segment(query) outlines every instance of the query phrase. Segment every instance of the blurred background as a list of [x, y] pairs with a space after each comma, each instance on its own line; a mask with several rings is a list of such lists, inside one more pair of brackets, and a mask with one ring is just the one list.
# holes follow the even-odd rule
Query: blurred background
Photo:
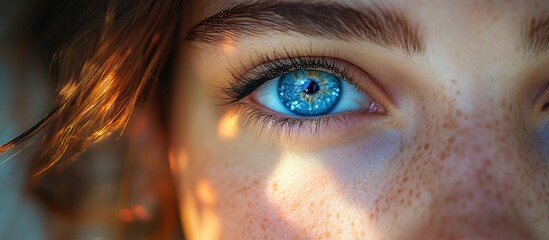
[[[168, 164], [166, 151], [159, 142], [165, 141], [146, 114], [148, 109], [138, 109], [122, 136], [115, 134], [108, 139], [94, 146], [72, 162], [54, 169], [44, 176], [36, 178], [30, 177], [29, 172], [31, 163], [41, 145], [44, 135], [39, 135], [8, 153], [0, 154], [0, 239], [183, 239], [174, 186]], [[97, 1], [38, 1], [22, 0], [16, 1], [0, 0], [0, 143], [6, 143], [33, 126], [55, 108], [55, 93], [58, 88], [56, 81], [51, 76], [51, 63], [56, 51], [79, 21], [80, 11], [86, 8], [86, 4], [97, 4]]]

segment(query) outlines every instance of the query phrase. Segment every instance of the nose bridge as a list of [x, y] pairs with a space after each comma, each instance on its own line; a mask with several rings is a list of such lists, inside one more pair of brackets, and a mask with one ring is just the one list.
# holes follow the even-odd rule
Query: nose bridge
[[465, 188], [469, 192], [479, 191], [484, 184], [503, 183], [512, 179], [512, 171], [520, 165], [519, 153], [520, 143], [517, 131], [518, 126], [516, 117], [513, 113], [516, 108], [507, 89], [510, 81], [500, 74], [499, 67], [483, 68], [470, 67], [468, 72], [459, 66], [454, 66], [453, 70], [447, 72], [448, 82], [445, 91], [446, 97], [441, 101], [437, 102], [436, 110], [433, 110], [438, 117], [432, 128], [437, 131], [430, 131], [428, 138], [434, 152], [430, 160], [440, 168], [449, 169], [444, 180], [448, 185], [456, 184], [460, 186], [450, 186], [456, 189]]
[[405, 176], [413, 176], [412, 182], [418, 185], [421, 212], [425, 212], [424, 222], [418, 223], [417, 236], [449, 236], [454, 233], [458, 236], [494, 236], [496, 232], [512, 234], [499, 239], [506, 239], [513, 234], [526, 234], [527, 225], [520, 223], [526, 216], [523, 210], [538, 203], [534, 198], [537, 173], [535, 169], [538, 162], [534, 156], [528, 153], [521, 126], [521, 122], [513, 112], [514, 107], [494, 94], [467, 97], [467, 89], [461, 88], [463, 99], [437, 103], [438, 107], [430, 114], [434, 117], [420, 134], [424, 137], [423, 142], [415, 148], [415, 156], [407, 163], [407, 167], [403, 172]]
[[514, 176], [511, 174], [520, 162], [515, 151], [516, 146], [516, 142], [510, 133], [501, 126], [501, 121], [497, 118], [481, 117], [476, 119], [473, 117], [458, 117], [455, 131], [450, 132], [446, 140], [441, 143], [443, 146], [440, 150], [440, 161], [444, 168], [453, 169], [453, 171], [448, 175], [446, 184], [464, 197], [470, 197], [469, 202], [477, 199], [471, 197], [493, 198], [498, 196], [492, 195], [502, 188], [504, 189], [507, 181], [513, 181]]
[[428, 207], [432, 216], [440, 221], [450, 222], [461, 221], [468, 221], [468, 225], [478, 225], [509, 224], [501, 221], [510, 221], [511, 213], [515, 207], [514, 198], [523, 191], [518, 187], [529, 177], [522, 174], [529, 166], [527, 157], [519, 151], [522, 146], [519, 135], [516, 130], [517, 124], [513, 120], [512, 107], [504, 101], [487, 95], [463, 99], [468, 102], [458, 104], [455, 100], [447, 107], [445, 116], [439, 119], [434, 131], [430, 131], [427, 135], [430, 152], [425, 160], [429, 166], [424, 174], [430, 178], [426, 187], [432, 201]]
[[424, 188], [429, 200], [425, 210], [429, 219], [420, 230], [423, 235], [461, 233], [473, 236], [490, 236], [496, 232], [512, 234], [521, 234], [527, 228], [520, 223], [524, 217], [520, 210], [532, 203], [527, 199], [533, 190], [525, 183], [535, 181], [535, 176], [526, 174], [532, 167], [532, 159], [528, 159], [528, 155], [521, 153], [522, 143], [520, 135], [516, 130], [517, 125], [509, 113], [509, 106], [505, 107], [507, 111], [491, 111], [496, 105], [501, 108], [506, 105], [494, 99], [493, 103], [485, 104], [471, 104], [467, 110], [460, 108], [449, 107], [446, 116], [440, 119], [437, 127], [427, 135], [430, 152], [424, 160], [429, 167], [424, 169], [423, 175], [429, 178], [425, 183]]
[[519, 144], [509, 111], [499, 111], [494, 109], [508, 108], [505, 103], [496, 99], [491, 101], [477, 98], [490, 98], [485, 96], [480, 96], [475, 99], [474, 97], [469, 98], [469, 103], [463, 103], [455, 106], [468, 106], [464, 108], [449, 108], [450, 112], [446, 115], [441, 123], [443, 130], [437, 132], [431, 139], [444, 139], [432, 143], [438, 157], [430, 159], [442, 168], [448, 169], [446, 175], [442, 180], [442, 186], [461, 193], [460, 197], [475, 196], [485, 198], [502, 198], [498, 190], [508, 187], [509, 183], [515, 181], [513, 172], [522, 164], [518, 152]]

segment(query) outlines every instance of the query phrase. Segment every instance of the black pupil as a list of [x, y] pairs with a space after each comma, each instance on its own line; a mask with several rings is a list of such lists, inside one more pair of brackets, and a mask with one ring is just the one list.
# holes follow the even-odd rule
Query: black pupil
[[305, 83], [304, 88], [304, 92], [308, 94], [313, 94], [317, 93], [320, 89], [319, 84], [315, 81], [308, 81], [308, 83]]

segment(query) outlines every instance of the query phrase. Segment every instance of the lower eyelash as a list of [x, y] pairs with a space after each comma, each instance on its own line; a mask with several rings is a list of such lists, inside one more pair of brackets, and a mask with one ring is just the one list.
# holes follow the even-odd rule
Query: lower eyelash
[[283, 136], [289, 139], [297, 138], [300, 133], [307, 132], [315, 136], [319, 135], [323, 131], [328, 128], [328, 124], [333, 124], [334, 122], [338, 125], [349, 127], [349, 114], [344, 113], [335, 115], [329, 115], [316, 117], [300, 118], [290, 117], [275, 113], [270, 113], [251, 104], [247, 103], [239, 103], [237, 112], [240, 116], [242, 120], [244, 129], [251, 127], [249, 126], [257, 127], [258, 138], [267, 131], [269, 139], [276, 140]]

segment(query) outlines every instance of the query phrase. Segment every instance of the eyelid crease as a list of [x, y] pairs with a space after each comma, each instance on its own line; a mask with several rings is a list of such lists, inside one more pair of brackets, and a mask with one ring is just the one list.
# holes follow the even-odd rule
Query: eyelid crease
[[549, 110], [549, 99], [542, 99], [548, 97], [545, 97], [549, 95], [549, 83], [546, 83], [546, 84], [538, 93], [534, 98], [533, 100], [533, 104], [535, 104], [539, 101], [546, 101], [542, 106], [542, 111], [544, 111]]

